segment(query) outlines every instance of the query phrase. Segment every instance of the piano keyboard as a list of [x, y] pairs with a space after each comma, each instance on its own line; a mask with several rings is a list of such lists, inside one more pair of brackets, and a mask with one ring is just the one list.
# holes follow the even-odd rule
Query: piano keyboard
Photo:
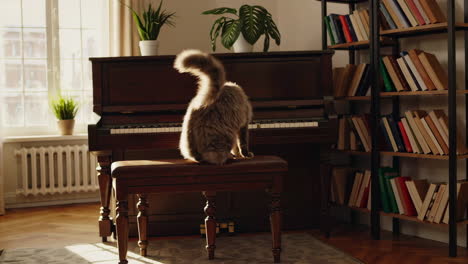
[[[181, 123], [163, 123], [155, 125], [148, 125], [124, 126], [117, 128], [110, 128], [110, 134], [135, 134], [158, 133], [177, 132], [181, 132], [182, 128]], [[282, 121], [276, 120], [266, 120], [264, 121], [255, 121], [248, 125], [249, 129], [281, 128], [297, 128], [318, 127], [318, 121], [302, 120], [286, 120]]]

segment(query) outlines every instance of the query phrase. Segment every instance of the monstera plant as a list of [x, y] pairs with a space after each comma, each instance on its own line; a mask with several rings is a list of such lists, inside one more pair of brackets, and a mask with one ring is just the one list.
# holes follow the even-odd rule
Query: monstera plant
[[252, 48], [262, 35], [265, 35], [263, 51], [268, 51], [270, 46], [270, 39], [274, 39], [276, 44], [280, 46], [281, 38], [280, 33], [271, 15], [268, 10], [261, 6], [242, 5], [238, 11], [233, 8], [223, 7], [210, 10], [203, 12], [204, 15], [223, 15], [215, 21], [210, 31], [211, 45], [213, 51], [215, 51], [217, 38], [221, 35], [221, 43], [225, 48], [230, 49], [234, 46], [235, 52], [237, 44], [242, 45], [242, 41], [244, 41]]

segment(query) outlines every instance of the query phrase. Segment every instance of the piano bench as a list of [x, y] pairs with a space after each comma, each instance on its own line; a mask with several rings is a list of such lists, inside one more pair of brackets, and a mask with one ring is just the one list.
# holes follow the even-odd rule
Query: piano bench
[[116, 222], [117, 236], [120, 264], [128, 263], [126, 259], [128, 236], [128, 194], [137, 194], [139, 198], [137, 206], [139, 213], [137, 218], [139, 238], [140, 255], [145, 256], [148, 243], [147, 236], [148, 217], [147, 212], [148, 205], [146, 197], [148, 193], [172, 192], [202, 192], [207, 201], [204, 210], [206, 216], [205, 220], [207, 249], [209, 259], [214, 259], [216, 233], [215, 206], [216, 192], [221, 191], [266, 190], [271, 194], [271, 205], [270, 218], [273, 243], [272, 250], [275, 264], [280, 262], [281, 242], [281, 221], [280, 198], [283, 186], [282, 181], [288, 170], [288, 163], [279, 157], [271, 156], [260, 156], [249, 159], [230, 160], [226, 165], [215, 165], [201, 164], [181, 159], [171, 160], [146, 160], [120, 161], [112, 163], [111, 171], [116, 197], [116, 208], [117, 213]]

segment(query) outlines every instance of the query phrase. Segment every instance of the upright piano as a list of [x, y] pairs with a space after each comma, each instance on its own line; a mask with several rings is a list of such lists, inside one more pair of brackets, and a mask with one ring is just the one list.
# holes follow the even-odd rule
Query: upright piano
[[[284, 183], [285, 191], [282, 201], [284, 210], [283, 229], [314, 228], [319, 224], [320, 206], [320, 188], [319, 165], [336, 141], [337, 127], [336, 119], [331, 118], [329, 97], [332, 93], [331, 51], [305, 51], [301, 52], [284, 52], [216, 54], [225, 66], [228, 80], [241, 85], [252, 102], [255, 117], [249, 126], [251, 151], [256, 155], [271, 154], [280, 156], [289, 162], [289, 174]], [[113, 229], [111, 199], [111, 187], [110, 166], [112, 162], [122, 160], [169, 158], [180, 157], [178, 149], [179, 134], [184, 113], [188, 103], [197, 91], [197, 79], [187, 74], [181, 74], [173, 69], [174, 56], [131, 57], [91, 58], [93, 79], [93, 111], [101, 117], [97, 123], [88, 126], [89, 148], [98, 158], [98, 177], [102, 205], [99, 220], [99, 232], [104, 241]], [[199, 226], [203, 221], [203, 200], [200, 193], [170, 193], [149, 196], [150, 207], [150, 235], [193, 234], [199, 232]], [[217, 195], [217, 219], [228, 219], [235, 222], [236, 231], [242, 232], [263, 231], [268, 229], [266, 198], [263, 194], [244, 192], [227, 192]], [[130, 209], [129, 216], [136, 215], [136, 208], [130, 205], [138, 200], [129, 196]], [[130, 233], [136, 235], [135, 217], [131, 217]]]

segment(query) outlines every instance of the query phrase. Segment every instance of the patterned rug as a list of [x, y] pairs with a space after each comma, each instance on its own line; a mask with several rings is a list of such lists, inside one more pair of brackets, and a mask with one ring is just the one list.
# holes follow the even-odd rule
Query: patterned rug
[[[148, 257], [142, 257], [138, 255], [138, 248], [133, 240], [129, 245], [128, 259], [130, 264], [239, 264], [272, 263], [271, 238], [270, 234], [260, 234], [256, 235], [242, 235], [231, 237], [217, 237], [216, 259], [208, 262], [205, 250], [205, 239], [190, 238], [150, 241], [148, 249]], [[67, 246], [63, 248], [39, 249], [27, 249], [5, 250], [0, 257], [0, 263], [46, 264], [114, 264], [118, 263], [118, 253], [115, 243], [99, 243], [95, 244], [82, 244]], [[305, 233], [288, 233], [283, 235], [283, 242], [282, 263], [294, 264], [358, 264], [362, 262], [324, 243]]]

